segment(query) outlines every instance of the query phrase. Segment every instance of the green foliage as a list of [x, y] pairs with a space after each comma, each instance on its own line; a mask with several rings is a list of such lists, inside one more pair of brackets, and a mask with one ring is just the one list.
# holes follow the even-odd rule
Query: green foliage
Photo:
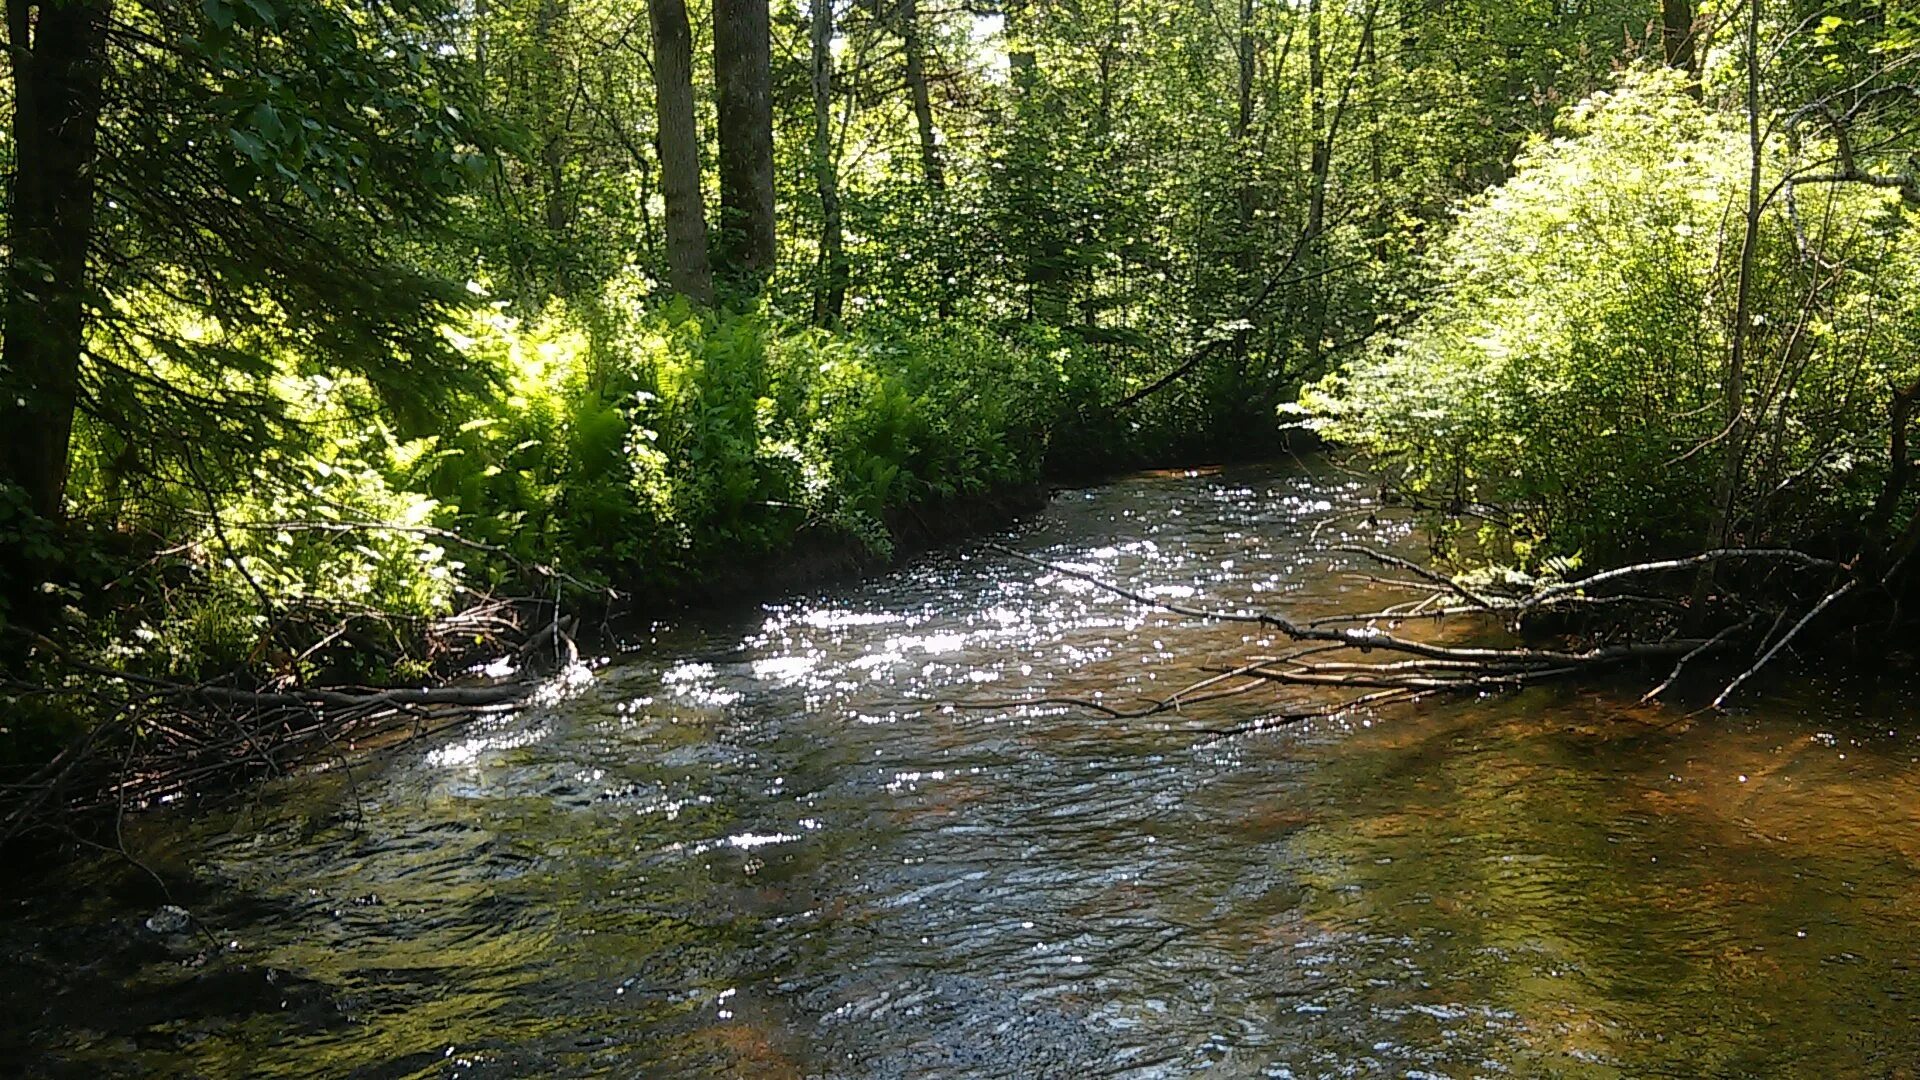
[[[1583, 551], [1602, 558], [1696, 547], [1718, 512], [1717, 490], [1729, 453], [1738, 455], [1736, 525], [1752, 542], [1801, 539], [1855, 520], [1886, 469], [1884, 411], [1890, 380], [1913, 377], [1913, 307], [1903, 288], [1920, 252], [1885, 193], [1840, 184], [1800, 191], [1801, 238], [1780, 201], [1768, 206], [1760, 233], [1740, 430], [1730, 433], [1728, 383], [1748, 148], [1740, 118], [1712, 112], [1683, 94], [1677, 79], [1657, 71], [1633, 76], [1618, 91], [1596, 95], [1565, 119], [1566, 138], [1534, 144], [1520, 157], [1513, 180], [1471, 202], [1433, 260], [1440, 295], [1411, 328], [1303, 396], [1309, 427], [1372, 453], [1410, 490], [1442, 505], [1482, 502], [1514, 507], [1524, 516], [1515, 552], [1523, 558]], [[1763, 182], [1774, 185], [1788, 165], [1778, 144], [1768, 149]]]
[[110, 425], [87, 421], [78, 431], [71, 494], [77, 513], [64, 538], [13, 503], [0, 503], [5, 540], [63, 565], [63, 582], [47, 596], [69, 645], [138, 674], [196, 678], [237, 670], [284, 676], [326, 665], [366, 678], [390, 677], [410, 665], [416, 627], [478, 592], [546, 594], [554, 581], [598, 583], [658, 599], [725, 584], [728, 573], [776, 558], [812, 535], [886, 554], [901, 512], [1035, 481], [1071, 396], [1072, 348], [1038, 348], [959, 321], [935, 329], [877, 325], [834, 335], [760, 313], [714, 314], [677, 302], [649, 307], [626, 280], [578, 309], [555, 300], [537, 315], [517, 316], [486, 304], [446, 333], [449, 345], [480, 378], [428, 434], [407, 438], [381, 418], [383, 395], [364, 378], [324, 374], [300, 354], [262, 347], [250, 356], [246, 389], [277, 417], [279, 435], [241, 470], [200, 455], [146, 459]]
[[[333, 371], [351, 372], [376, 387], [389, 414], [409, 424], [425, 423], [443, 389], [466, 385], [466, 374], [439, 334], [440, 324], [465, 301], [454, 275], [438, 272], [422, 256], [422, 243], [441, 238], [457, 199], [487, 171], [493, 135], [470, 101], [464, 59], [443, 46], [456, 27], [454, 7], [439, 0], [384, 0], [356, 5], [319, 0], [209, 0], [188, 4], [116, 4], [107, 111], [101, 117], [99, 267], [93, 285], [95, 352], [87, 358], [86, 412], [123, 432], [170, 431], [208, 451], [223, 443], [251, 455], [267, 440], [247, 420], [265, 399], [227, 384], [229, 372], [251, 373], [269, 348], [287, 348]], [[155, 355], [168, 363], [167, 377], [155, 381], [143, 367]]]
[[606, 299], [583, 316], [555, 302], [537, 318], [520, 319], [495, 311], [464, 330], [457, 341], [469, 357], [495, 371], [506, 393], [476, 402], [475, 414], [451, 432], [401, 447], [404, 484], [416, 484], [443, 504], [442, 523], [513, 555], [486, 567], [496, 584], [514, 576], [517, 564], [554, 564], [641, 591], [669, 592], [706, 582], [728, 568], [785, 551], [802, 532], [837, 531], [884, 551], [890, 512], [1037, 479], [1062, 375], [1054, 358], [960, 323], [933, 330], [835, 334], [789, 325], [757, 313], [717, 316], [674, 304], [650, 313]]

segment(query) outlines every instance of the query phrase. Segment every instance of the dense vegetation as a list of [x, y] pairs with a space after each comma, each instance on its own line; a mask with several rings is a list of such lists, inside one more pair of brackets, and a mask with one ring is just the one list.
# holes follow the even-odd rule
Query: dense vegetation
[[1779, 140], [1752, 157], [1741, 117], [1704, 108], [1672, 77], [1644, 74], [1589, 99], [1563, 118], [1565, 138], [1528, 147], [1509, 182], [1467, 203], [1450, 235], [1432, 249], [1434, 299], [1404, 333], [1375, 347], [1304, 397], [1310, 425], [1376, 454], [1405, 488], [1443, 504], [1484, 503], [1508, 511], [1520, 561], [1582, 554], [1605, 561], [1684, 552], [1732, 541], [1759, 548], [1812, 542], [1844, 557], [1875, 550], [1898, 561], [1913, 549], [1897, 535], [1914, 517], [1901, 492], [1912, 464], [1898, 452], [1920, 377], [1912, 283], [1920, 266], [1920, 235], [1909, 227], [1898, 188], [1827, 182], [1760, 205], [1747, 238], [1740, 213], [1750, 178], [1783, 195], [1804, 184], [1809, 163], [1833, 160], [1831, 136], [1810, 132], [1795, 146]]
[[1267, 453], [1300, 426], [1362, 451], [1402, 496], [1458, 520], [1498, 524], [1474, 550], [1524, 571], [1738, 546], [1801, 546], [1872, 569], [1882, 607], [1920, 540], [1909, 435], [1920, 393], [1916, 147], [1920, 16], [1894, 2], [1582, 3], [1115, 3], [720, 0], [691, 12], [678, 0], [204, 0], [14, 0], [8, 3], [7, 266], [0, 404], [0, 608], [11, 691], [4, 758], [35, 763], [81, 729], [202, 680], [264, 688], [418, 677], [471, 659], [456, 643], [558, 621], [555, 605], [678, 598], [826, 539], [884, 554], [900, 514], [1118, 464]]

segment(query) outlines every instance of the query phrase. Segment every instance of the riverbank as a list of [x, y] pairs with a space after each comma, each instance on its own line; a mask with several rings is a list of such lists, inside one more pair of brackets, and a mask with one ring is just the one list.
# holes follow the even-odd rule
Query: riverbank
[[231, 677], [185, 681], [119, 673], [90, 665], [76, 674], [132, 690], [123, 709], [99, 719], [41, 759], [18, 764], [19, 776], [0, 799], [0, 847], [39, 831], [93, 843], [129, 809], [231, 796], [255, 784], [371, 747], [389, 748], [516, 705], [581, 661], [583, 642], [590, 656], [599, 643], [594, 629], [617, 621], [724, 608], [883, 571], [938, 546], [1002, 527], [1047, 505], [1048, 487], [1032, 483], [890, 508], [883, 516], [884, 543], [831, 528], [801, 528], [781, 549], [672, 584], [642, 581], [614, 591], [565, 591], [566, 600], [480, 598], [473, 606], [436, 620], [415, 622], [401, 648], [424, 659], [411, 679], [333, 686], [299, 683], [237, 689]]
[[799, 529], [785, 549], [702, 577], [693, 584], [662, 590], [637, 581], [621, 591], [630, 599], [620, 605], [628, 610], [680, 610], [769, 599], [787, 592], [845, 581], [893, 568], [930, 549], [1003, 527], [1022, 516], [1044, 509], [1052, 489], [1048, 483], [1038, 482], [936, 500], [924, 506], [910, 504], [889, 508], [880, 516], [887, 540], [879, 546], [834, 529]]

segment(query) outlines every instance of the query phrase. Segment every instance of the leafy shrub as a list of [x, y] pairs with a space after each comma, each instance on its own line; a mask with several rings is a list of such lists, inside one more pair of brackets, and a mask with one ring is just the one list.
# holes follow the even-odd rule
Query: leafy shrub
[[714, 315], [676, 303], [648, 311], [615, 289], [597, 308], [576, 312], [557, 305], [530, 319], [485, 311], [455, 341], [476, 362], [494, 372], [503, 393], [472, 402], [474, 415], [444, 433], [404, 446], [394, 483], [429, 494], [441, 508], [440, 522], [507, 554], [486, 564], [485, 574], [497, 585], [532, 563], [558, 565], [605, 581], [668, 591], [700, 582], [723, 566], [784, 551], [803, 530], [834, 530], [883, 551], [890, 541], [883, 521], [894, 509], [1035, 480], [1062, 397], [1059, 359], [962, 323], [923, 329], [884, 325], [835, 334], [783, 323], [763, 313]]
[[[1898, 292], [1920, 259], [1911, 230], [1900, 228], [1887, 194], [1847, 185], [1801, 189], [1802, 237], [1779, 199], [1768, 205], [1760, 233], [1743, 401], [1749, 436], [1732, 440], [1726, 397], [1749, 154], [1741, 117], [1713, 113], [1687, 97], [1672, 75], [1649, 71], [1571, 111], [1564, 138], [1530, 146], [1511, 181], [1471, 202], [1434, 257], [1439, 296], [1404, 336], [1375, 349], [1302, 396], [1308, 426], [1372, 454], [1408, 489], [1443, 505], [1487, 501], [1521, 514], [1516, 555], [1628, 555], [1696, 547], [1716, 517], [1718, 485], [1729, 449], [1739, 453], [1736, 530], [1750, 541], [1804, 537], [1857, 513], [1883, 471], [1887, 386], [1915, 371], [1913, 303]], [[1785, 145], [1767, 146], [1764, 182], [1773, 189], [1788, 165]]]

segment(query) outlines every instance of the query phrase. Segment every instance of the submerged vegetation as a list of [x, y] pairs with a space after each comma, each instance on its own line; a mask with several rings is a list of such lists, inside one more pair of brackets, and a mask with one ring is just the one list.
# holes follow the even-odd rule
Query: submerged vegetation
[[[1920, 402], [1920, 186], [1911, 131], [1920, 112], [1920, 18], [1897, 3], [1490, 3], [988, 4], [634, 0], [207, 0], [203, 4], [22, 0], [8, 4], [7, 292], [0, 374], [0, 637], [5, 646], [8, 837], [67, 805], [128, 805], [236, 772], [279, 770], [286, 742], [312, 747], [358, 724], [414, 724], [498, 699], [418, 688], [492, 659], [567, 661], [578, 617], [722, 592], [819, 544], [886, 558], [906, 520], [1061, 477], [1136, 464], [1271, 453], [1304, 428], [1366, 462], [1392, 496], [1429, 514], [1441, 571], [1428, 583], [1506, 623], [1578, 606], [1595, 639], [1645, 638], [1617, 659], [1751, 649], [1765, 663], [1819, 617], [1888, 625], [1914, 590], [1920, 507], [1911, 434]], [[1661, 585], [1629, 605], [1586, 593], [1583, 576], [1652, 559]], [[1507, 655], [1526, 672], [1571, 667]]]

